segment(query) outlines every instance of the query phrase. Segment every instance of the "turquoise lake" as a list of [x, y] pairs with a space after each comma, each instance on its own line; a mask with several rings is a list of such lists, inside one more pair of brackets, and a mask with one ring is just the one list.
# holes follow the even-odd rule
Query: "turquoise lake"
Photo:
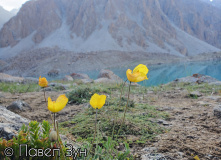
[[[221, 80], [221, 62], [219, 61], [208, 61], [204, 62], [186, 62], [170, 64], [151, 65], [149, 66], [147, 65], [149, 72], [147, 76], [149, 79], [145, 81], [138, 83], [144, 86], [154, 86], [162, 84], [165, 84], [174, 80], [178, 78], [189, 76], [190, 76], [196, 73], [208, 75], [215, 78], [219, 80]], [[123, 68], [125, 67], [119, 68], [107, 68], [111, 70], [117, 75], [124, 80], [126, 80], [126, 70], [129, 69], [134, 70], [132, 69], [136, 66], [130, 66], [132, 67]], [[94, 79], [98, 79], [97, 78], [99, 71], [89, 71], [87, 72], [81, 72], [88, 74], [90, 78]], [[49, 80], [51, 79], [48, 76]]]

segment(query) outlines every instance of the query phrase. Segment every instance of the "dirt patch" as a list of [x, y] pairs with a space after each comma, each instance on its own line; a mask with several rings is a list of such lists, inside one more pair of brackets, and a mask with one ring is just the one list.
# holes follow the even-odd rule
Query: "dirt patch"
[[179, 90], [177, 91], [155, 93], [145, 95], [150, 98], [145, 102], [155, 106], [159, 106], [158, 109], [166, 112], [170, 114], [170, 118], [168, 120], [169, 127], [169, 132], [158, 136], [151, 142], [145, 147], [157, 147], [157, 153], [161, 153], [167, 157], [170, 157], [166, 159], [179, 159], [186, 160], [193, 159], [197, 154], [200, 159], [211, 159], [216, 160], [221, 159], [221, 139], [220, 135], [221, 131], [221, 122], [218, 118], [213, 116], [213, 106], [220, 104], [215, 100], [209, 99], [204, 96], [197, 99], [193, 99], [187, 96], [186, 95], [186, 91]]
[[[43, 92], [33, 92], [29, 93], [15, 94], [7, 93], [3, 93], [1, 98], [0, 99], [0, 105], [7, 107], [9, 105], [13, 102], [17, 100], [21, 100], [27, 102], [25, 103], [29, 104], [32, 109], [32, 110], [25, 111], [18, 113], [20, 115], [31, 120], [35, 120], [39, 122], [42, 122], [42, 120], [49, 120], [47, 121], [51, 122], [51, 112], [48, 110], [47, 105], [45, 102], [45, 100]], [[76, 114], [80, 111], [84, 105], [73, 105], [67, 104], [67, 105], [63, 110], [58, 113], [56, 113], [56, 119], [60, 122], [66, 121], [69, 120]], [[46, 97], [51, 97], [52, 101], [55, 101], [59, 95], [64, 94], [61, 90], [60, 92], [48, 92], [46, 93]]]

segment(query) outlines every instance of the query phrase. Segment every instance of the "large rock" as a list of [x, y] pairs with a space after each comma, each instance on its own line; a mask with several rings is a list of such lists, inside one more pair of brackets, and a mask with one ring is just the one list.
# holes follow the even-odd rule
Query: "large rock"
[[81, 79], [81, 82], [85, 84], [88, 83], [93, 83], [93, 80], [91, 79]]
[[68, 84], [56, 83], [49, 83], [49, 86], [52, 87], [58, 88], [58, 89], [62, 90], [66, 90], [72, 85]]
[[87, 74], [79, 73], [72, 73], [71, 76], [73, 79], [90, 79], [90, 78]]
[[211, 82], [207, 84], [212, 85], [220, 86], [221, 85], [221, 81], [217, 81], [215, 82]]
[[39, 80], [38, 78], [29, 77], [25, 77], [23, 82], [24, 84], [28, 84], [33, 83], [38, 84]]
[[116, 83], [116, 81], [106, 78], [99, 78], [95, 80], [94, 79], [94, 83]]
[[219, 82], [218, 80], [212, 77], [205, 75], [197, 74], [193, 74], [193, 76], [190, 76], [177, 79], [172, 82], [173, 83], [178, 83], [182, 82], [185, 83], [189, 83], [194, 84], [194, 83], [196, 84], [207, 83], [211, 84]]
[[96, 81], [96, 82], [111, 83], [123, 83], [123, 81], [119, 76], [115, 75], [112, 71], [108, 70], [106, 70], [102, 69], [99, 74], [98, 77], [98, 79], [94, 81]]
[[190, 96], [193, 97], [201, 97], [203, 95], [198, 91], [194, 91], [190, 93]]
[[81, 80], [81, 82], [85, 84], [88, 83], [93, 83], [93, 80], [91, 79], [90, 78], [87, 74], [79, 73], [72, 73], [71, 76], [73, 79], [77, 79]]
[[7, 109], [11, 111], [16, 113], [28, 110], [32, 110], [32, 109], [27, 103], [23, 101], [18, 100], [14, 102], [8, 106], [7, 105]]
[[66, 76], [62, 79], [65, 81], [69, 81], [67, 82], [73, 81], [73, 78], [71, 76], [67, 75], [64, 75]]
[[143, 155], [141, 155], [141, 160], [165, 160], [167, 159], [163, 154], [157, 153], [157, 148], [153, 147], [147, 147], [141, 150], [143, 153]]
[[221, 105], [214, 107], [214, 111], [213, 109], [214, 113], [214, 116], [219, 117], [217, 118], [221, 119]]
[[53, 77], [57, 77], [59, 74], [59, 70], [55, 69], [50, 70], [47, 74], [48, 76]]
[[0, 106], [0, 137], [1, 139], [1, 137], [8, 140], [10, 139], [17, 134], [17, 132], [23, 124], [24, 124], [28, 125], [29, 121], [28, 119], [24, 118], [19, 115], [12, 112], [8, 110], [4, 107]]
[[12, 82], [18, 83], [22, 83], [24, 80], [24, 78], [20, 77], [15, 77], [4, 73], [0, 73], [0, 82], [9, 82], [14, 83]]

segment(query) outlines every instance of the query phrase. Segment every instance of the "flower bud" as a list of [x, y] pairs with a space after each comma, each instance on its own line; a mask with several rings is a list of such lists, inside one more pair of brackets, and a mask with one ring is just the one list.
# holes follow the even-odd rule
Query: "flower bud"
[[53, 132], [52, 130], [49, 135], [49, 139], [52, 143], [53, 142], [57, 140], [57, 132], [53, 130]]

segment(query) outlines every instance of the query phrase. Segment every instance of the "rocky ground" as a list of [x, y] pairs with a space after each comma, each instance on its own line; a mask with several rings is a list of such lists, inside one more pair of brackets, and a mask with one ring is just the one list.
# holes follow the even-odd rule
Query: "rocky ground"
[[156, 64], [171, 63], [177, 63], [187, 61], [208, 61], [217, 60], [221, 58], [220, 52], [211, 53], [203, 54], [200, 56], [187, 57], [183, 57], [167, 54], [154, 53], [138, 52], [122, 52], [116, 51], [98, 52], [80, 53], [76, 53], [69, 51], [63, 51], [55, 47], [56, 48], [49, 48], [39, 49], [22, 53], [15, 57], [9, 59], [5, 61], [0, 61], [0, 72], [7, 73], [11, 75], [23, 77], [35, 77], [39, 75], [46, 75], [52, 72], [56, 72], [56, 74], [64, 74], [79, 73], [87, 71], [92, 71], [104, 69], [111, 68], [130, 66], [140, 63], [148, 65], [148, 66]]
[[[199, 83], [192, 81], [199, 78], [192, 76], [185, 79], [175, 81], [168, 85], [161, 86], [154, 88], [148, 88], [144, 94], [131, 94], [131, 98], [136, 102], [134, 103], [148, 104], [153, 106], [157, 106], [157, 110], [166, 112], [169, 116], [169, 118], [165, 120], [157, 119], [153, 119], [153, 121], [157, 121], [158, 124], [169, 129], [166, 133], [158, 135], [157, 137], [149, 141], [145, 144], [140, 145], [136, 144], [131, 145], [131, 151], [137, 159], [149, 160], [151, 159], [164, 160], [177, 159], [188, 160], [193, 159], [194, 156], [198, 156], [200, 159], [217, 160], [221, 159], [221, 135], [220, 137], [221, 129], [221, 86], [219, 81], [211, 82], [207, 85], [202, 82]], [[43, 120], [51, 120], [51, 118], [44, 99], [43, 91], [38, 92], [24, 93], [10, 93], [0, 92], [0, 105], [6, 107], [13, 103], [14, 101], [19, 100], [26, 102], [30, 107], [26, 107], [24, 110], [16, 112], [20, 115], [30, 120], [36, 120], [40, 122]], [[88, 106], [87, 102], [86, 104], [74, 105], [68, 104], [62, 111], [58, 113], [57, 118], [59, 122], [63, 122], [69, 120]], [[58, 91], [52, 91], [46, 91], [46, 97], [51, 96], [52, 100], [55, 100], [59, 94], [63, 94], [68, 92], [68, 90]], [[180, 82], [185, 80], [189, 81], [188, 85], [179, 85]], [[213, 83], [213, 87], [209, 87], [210, 83]], [[68, 138], [74, 140], [73, 136]], [[208, 77], [203, 79], [207, 80]], [[210, 80], [213, 81], [212, 77]]]

